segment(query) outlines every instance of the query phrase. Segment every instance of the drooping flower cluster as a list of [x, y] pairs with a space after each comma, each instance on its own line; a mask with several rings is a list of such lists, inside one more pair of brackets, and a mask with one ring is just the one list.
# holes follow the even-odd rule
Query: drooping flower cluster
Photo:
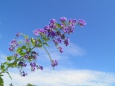
[[[13, 56], [11, 56], [7, 58], [9, 61], [14, 60], [15, 66], [16, 67], [20, 68], [23, 69], [21, 68], [28, 66], [26, 65], [29, 63], [30, 67], [31, 67], [31, 71], [35, 71], [35, 69], [39, 69], [43, 70], [43, 68], [40, 64], [39, 67], [36, 62], [38, 56], [39, 56], [37, 52], [32, 49], [36, 48], [40, 48], [43, 47], [46, 51], [48, 54], [51, 61], [51, 65], [52, 67], [56, 67], [58, 65], [58, 61], [56, 60], [52, 60], [51, 57], [46, 49], [44, 45], [50, 46], [48, 45], [48, 41], [52, 41], [55, 45], [59, 51], [60, 52], [62, 53], [63, 52], [63, 48], [60, 46], [58, 45], [62, 43], [66, 46], [70, 45], [69, 44], [69, 39], [68, 35], [74, 32], [76, 24], [77, 25], [78, 25], [82, 27], [86, 25], [86, 22], [84, 20], [80, 19], [79, 20], [73, 19], [69, 19], [69, 21], [66, 17], [62, 17], [58, 20], [60, 20], [60, 23], [56, 23], [58, 22], [54, 19], [51, 19], [48, 25], [47, 25], [43, 28], [37, 29], [33, 31], [33, 32], [36, 37], [37, 38], [30, 38], [26, 35], [21, 33], [17, 33], [16, 36], [17, 38], [12, 40], [10, 43], [10, 47], [9, 50], [11, 51], [15, 51]], [[17, 39], [19, 36], [23, 36], [24, 37], [24, 41], [22, 42], [17, 41]], [[28, 74], [23, 71], [21, 71], [21, 76], [25, 76]], [[28, 62], [28, 63], [25, 63], [27, 62]]]

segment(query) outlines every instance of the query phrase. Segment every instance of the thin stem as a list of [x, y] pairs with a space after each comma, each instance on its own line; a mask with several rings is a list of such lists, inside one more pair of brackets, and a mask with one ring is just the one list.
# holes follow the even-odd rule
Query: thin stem
[[52, 59], [49, 53], [45, 47], [43, 45], [43, 47], [49, 56], [49, 57], [52, 62]]

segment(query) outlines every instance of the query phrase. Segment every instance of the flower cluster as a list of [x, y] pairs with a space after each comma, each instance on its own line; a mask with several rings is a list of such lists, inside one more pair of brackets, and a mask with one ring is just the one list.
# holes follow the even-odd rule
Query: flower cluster
[[19, 46], [18, 45], [17, 41], [18, 40], [14, 39], [10, 42], [10, 48], [9, 49], [10, 51], [14, 51], [15, 47]]
[[[43, 47], [45, 49], [49, 56], [51, 61], [51, 65], [53, 68], [57, 66], [58, 65], [58, 61], [56, 60], [52, 60], [51, 57], [48, 52], [44, 46], [44, 45], [48, 45], [48, 41], [52, 41], [55, 45], [59, 51], [60, 52], [62, 53], [63, 52], [63, 48], [60, 46], [58, 45], [62, 43], [66, 46], [70, 45], [69, 44], [69, 39], [68, 35], [74, 32], [75, 26], [78, 25], [82, 27], [86, 25], [86, 22], [84, 20], [80, 19], [79, 20], [73, 19], [69, 19], [69, 21], [66, 17], [62, 17], [58, 20], [60, 20], [60, 23], [56, 23], [58, 22], [54, 19], [51, 19], [48, 25], [47, 25], [43, 28], [37, 29], [33, 31], [33, 32], [36, 37], [37, 38], [30, 38], [26, 35], [21, 33], [17, 33], [16, 36], [17, 37], [10, 42], [10, 46], [9, 50], [11, 51], [15, 51], [13, 56], [7, 58], [9, 61], [14, 60], [14, 64], [16, 61], [18, 65], [15, 65], [15, 67], [21, 67], [21, 69], [24, 67], [26, 67], [29, 62], [31, 69], [31, 71], [35, 71], [36, 68], [42, 70], [43, 70], [43, 68], [40, 64], [39, 67], [36, 63], [37, 57], [39, 56], [37, 52], [33, 51], [34, 48], [39, 48]], [[23, 40], [24, 43], [17, 41], [17, 39], [21, 34], [24, 38], [24, 42]], [[28, 74], [21, 70], [20, 70], [21, 72], [20, 71], [21, 76], [25, 76]], [[22, 45], [19, 44], [24, 44]], [[26, 63], [27, 61], [28, 63]]]

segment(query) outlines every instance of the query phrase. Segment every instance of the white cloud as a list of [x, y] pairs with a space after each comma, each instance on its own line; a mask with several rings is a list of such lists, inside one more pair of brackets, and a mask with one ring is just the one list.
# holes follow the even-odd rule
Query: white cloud
[[[41, 70], [36, 71], [33, 73], [29, 73], [27, 77], [22, 77], [18, 74], [19, 73], [11, 72], [12, 79], [13, 77], [12, 83], [13, 81], [14, 86], [24, 86], [28, 83], [29, 83], [39, 86], [112, 86], [112, 84], [115, 84], [115, 74], [113, 74], [102, 72], [90, 70], [52, 70], [46, 69], [48, 70], [39, 71]], [[4, 78], [5, 82], [5, 86], [8, 86], [11, 81], [11, 79], [10, 81], [7, 75]]]

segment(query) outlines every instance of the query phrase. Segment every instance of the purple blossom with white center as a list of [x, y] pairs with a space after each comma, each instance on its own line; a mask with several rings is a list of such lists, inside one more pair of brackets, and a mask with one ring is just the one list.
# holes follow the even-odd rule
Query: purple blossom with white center
[[58, 65], [58, 64], [57, 60], [52, 60], [52, 65], [51, 63], [52, 67], [54, 67]]
[[34, 35], [38, 36], [39, 35], [38, 30], [39, 29], [37, 29], [33, 31]]
[[14, 47], [10, 47], [9, 50], [9, 51], [13, 51], [14, 49]]
[[65, 25], [63, 24], [61, 24], [61, 29], [64, 29], [65, 27]]
[[42, 29], [37, 29], [33, 31], [34, 35], [38, 36], [38, 35], [42, 33], [43, 34], [47, 33], [46, 32], [46, 30]]
[[29, 57], [29, 55], [27, 53], [24, 57], [26, 58], [24, 59], [28, 59]]
[[33, 71], [35, 71], [36, 63], [35, 62], [31, 62], [30, 64], [32, 72]]
[[55, 19], [51, 19], [50, 22], [51, 23], [56, 23], [56, 20]]
[[49, 27], [53, 29], [57, 28], [56, 24], [55, 23], [51, 23], [50, 22]]
[[14, 46], [18, 46], [17, 40], [15, 39], [13, 39], [10, 43], [10, 45], [16, 47]]
[[69, 45], [69, 41], [68, 37], [64, 40], [64, 44], [67, 46]]
[[80, 25], [82, 27], [86, 25], [86, 23], [83, 19], [79, 19], [77, 22], [79, 26]]
[[62, 17], [61, 16], [60, 21], [63, 22], [67, 21], [67, 18], [66, 17]]
[[74, 26], [70, 26], [72, 25], [68, 26], [68, 34], [75, 32], [74, 31]]
[[47, 26], [43, 27], [45, 28], [43, 29], [48, 31], [50, 28], [48, 24]]
[[68, 31], [68, 27], [67, 27], [63, 29], [64, 33], [67, 33]]
[[62, 54], [63, 50], [62, 47], [58, 47], [59, 50]]
[[72, 19], [70, 19], [69, 22], [70, 25], [75, 26], [77, 21], [78, 20]]

